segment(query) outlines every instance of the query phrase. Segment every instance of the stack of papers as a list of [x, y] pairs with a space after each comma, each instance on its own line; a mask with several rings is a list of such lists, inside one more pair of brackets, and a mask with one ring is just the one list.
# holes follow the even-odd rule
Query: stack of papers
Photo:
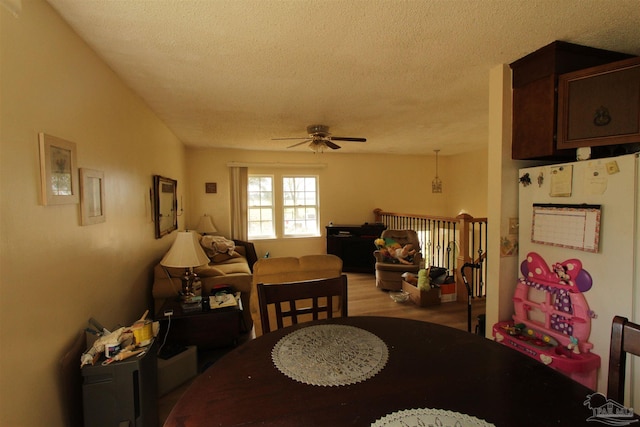
[[235, 306], [238, 304], [234, 294], [220, 293], [219, 294], [210, 296], [210, 308], [212, 309], [226, 307]]

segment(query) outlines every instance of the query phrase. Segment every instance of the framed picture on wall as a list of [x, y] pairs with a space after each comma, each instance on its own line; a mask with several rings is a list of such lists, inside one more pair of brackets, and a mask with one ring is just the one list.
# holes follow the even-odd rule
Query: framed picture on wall
[[177, 180], [157, 175], [153, 175], [153, 197], [155, 230], [156, 238], [159, 239], [177, 229], [177, 211], [178, 207], [177, 202]]
[[106, 222], [104, 200], [104, 172], [85, 168], [80, 168], [80, 191], [81, 221], [82, 225], [88, 225]]
[[77, 204], [79, 200], [79, 191], [78, 172], [76, 164], [76, 144], [44, 133], [39, 133], [40, 162], [41, 176], [41, 201], [43, 205], [73, 204]]

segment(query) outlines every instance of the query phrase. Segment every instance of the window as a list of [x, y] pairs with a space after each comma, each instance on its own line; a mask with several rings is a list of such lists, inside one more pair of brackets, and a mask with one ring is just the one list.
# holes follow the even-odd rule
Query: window
[[250, 238], [272, 238], [276, 236], [274, 224], [274, 203], [273, 180], [273, 176], [249, 176], [248, 181], [248, 234]]
[[249, 175], [248, 183], [248, 234], [251, 239], [287, 237], [319, 236], [319, 203], [318, 180], [317, 176], [281, 175], [276, 178], [272, 175]]
[[316, 177], [303, 177], [285, 176], [283, 179], [283, 206], [284, 228], [284, 236], [309, 236], [318, 234], [318, 214], [317, 181]]

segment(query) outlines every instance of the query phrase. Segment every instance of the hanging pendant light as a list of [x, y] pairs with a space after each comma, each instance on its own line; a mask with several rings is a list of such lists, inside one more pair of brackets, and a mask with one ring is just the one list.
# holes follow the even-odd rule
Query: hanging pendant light
[[436, 149], [437, 150], [434, 150], [436, 154], [436, 175], [434, 179], [432, 181], [432, 193], [442, 193], [442, 181], [439, 179], [438, 174], [438, 154], [440, 150]]

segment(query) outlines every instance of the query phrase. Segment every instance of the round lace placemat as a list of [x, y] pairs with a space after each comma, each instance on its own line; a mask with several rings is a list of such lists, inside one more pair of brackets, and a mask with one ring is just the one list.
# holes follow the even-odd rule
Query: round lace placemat
[[450, 427], [495, 427], [495, 425], [472, 416], [451, 411], [438, 409], [423, 408], [421, 409], [401, 410], [385, 416], [371, 424], [371, 427], [410, 427], [427, 426]]
[[309, 385], [326, 386], [339, 386], [357, 383], [368, 379], [379, 373], [388, 361], [388, 349], [385, 343], [378, 337], [372, 333], [356, 327], [344, 325], [315, 325], [294, 331], [278, 341], [272, 351], [272, 359], [275, 365], [283, 374], [292, 379]]

